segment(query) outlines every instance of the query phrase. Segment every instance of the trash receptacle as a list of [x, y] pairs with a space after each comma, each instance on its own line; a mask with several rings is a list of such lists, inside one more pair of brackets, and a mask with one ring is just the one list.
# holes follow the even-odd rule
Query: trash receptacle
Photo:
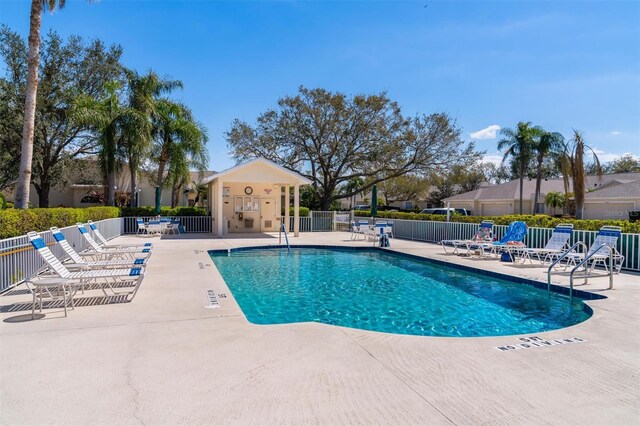
[[245, 228], [253, 228], [254, 223], [254, 219], [252, 218], [245, 218], [244, 221]]

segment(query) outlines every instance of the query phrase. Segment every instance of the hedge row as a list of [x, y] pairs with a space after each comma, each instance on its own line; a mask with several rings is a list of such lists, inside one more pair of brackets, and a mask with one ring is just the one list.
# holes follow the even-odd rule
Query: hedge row
[[[623, 233], [640, 233], [640, 222], [631, 222], [627, 220], [581, 220], [569, 218], [558, 218], [545, 215], [516, 215], [494, 216], [462, 216], [457, 214], [453, 214], [450, 219], [452, 222], [475, 223], [479, 223], [485, 220], [493, 220], [496, 225], [507, 225], [514, 221], [523, 221], [530, 227], [554, 228], [558, 223], [570, 223], [574, 224], [574, 229], [579, 230], [586, 230], [597, 231], [603, 226], [620, 226]], [[377, 217], [393, 219], [419, 220], [430, 221], [446, 221], [446, 215], [435, 215], [415, 213], [393, 212], [384, 212], [378, 212]], [[366, 211], [357, 211], [353, 213], [357, 216], [370, 216], [370, 212]]]
[[[199, 207], [178, 207], [174, 208], [166, 207], [161, 207], [160, 216], [206, 216], [207, 214], [205, 208]], [[128, 217], [156, 216], [155, 209], [153, 206], [142, 206], [144, 207], [130, 208], [121, 208], [121, 216]]]
[[120, 209], [116, 207], [91, 207], [87, 208], [46, 208], [20, 209], [10, 209], [0, 210], [0, 239], [9, 238], [25, 234], [30, 231], [36, 231], [40, 232], [48, 229], [53, 226], [62, 227], [73, 225], [78, 222], [85, 222], [89, 220], [95, 221], [112, 218], [116, 218], [120, 216]]
[[[299, 207], [299, 216], [302, 217], [308, 217], [310, 213], [310, 209], [306, 207]], [[294, 208], [290, 206], [289, 211], [290, 217], [293, 217], [294, 215]]]

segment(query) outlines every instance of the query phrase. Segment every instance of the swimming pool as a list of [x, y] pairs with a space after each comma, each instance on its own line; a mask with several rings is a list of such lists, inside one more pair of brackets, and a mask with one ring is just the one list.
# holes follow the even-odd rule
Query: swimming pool
[[591, 310], [577, 297], [571, 305], [567, 296], [552, 293], [550, 299], [546, 291], [532, 286], [469, 272], [379, 249], [349, 250], [345, 249], [293, 248], [290, 254], [280, 249], [259, 249], [228, 252], [211, 251], [211, 257], [248, 320], [256, 324], [276, 324], [313, 321], [347, 327], [399, 334], [464, 337], [509, 335], [540, 332], [567, 327], [584, 321], [591, 316]]

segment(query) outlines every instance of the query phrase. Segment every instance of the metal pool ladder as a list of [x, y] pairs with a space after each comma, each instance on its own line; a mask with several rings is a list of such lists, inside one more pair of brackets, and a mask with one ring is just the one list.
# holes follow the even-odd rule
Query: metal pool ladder
[[[570, 272], [570, 290], [569, 288], [570, 303], [572, 303], [573, 295], [573, 283], [574, 273], [592, 257], [597, 254], [599, 250], [606, 247], [609, 252], [609, 289], [613, 288], [613, 275], [614, 271], [613, 266], [613, 248], [607, 244], [602, 244], [588, 254], [587, 248], [585, 244], [581, 242], [577, 242], [571, 247], [565, 253], [552, 263], [548, 269], [547, 274], [548, 295], [550, 298], [551, 275], [551, 271], [555, 265], [572, 253], [572, 252], [577, 246], [582, 245], [585, 250], [585, 258], [580, 261]], [[589, 275], [585, 273], [585, 285], [588, 281]]]
[[289, 243], [288, 238], [287, 232], [285, 228], [285, 224], [283, 223], [281, 223], [281, 225], [279, 233], [279, 244], [281, 244], [281, 237], [283, 232], [284, 234], [286, 243], [288, 251], [289, 254], [291, 252]]

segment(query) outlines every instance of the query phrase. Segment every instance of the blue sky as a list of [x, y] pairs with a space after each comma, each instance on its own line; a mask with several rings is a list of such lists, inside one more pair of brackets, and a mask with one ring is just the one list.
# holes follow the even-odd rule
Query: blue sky
[[[64, 10], [43, 16], [43, 31], [53, 28], [63, 35], [75, 34], [122, 45], [124, 64], [141, 72], [151, 68], [163, 75], [182, 80], [186, 87], [175, 96], [188, 104], [210, 132], [211, 169], [221, 170], [234, 164], [228, 156], [224, 134], [235, 117], [252, 123], [261, 112], [276, 105], [277, 98], [295, 93], [300, 85], [356, 94], [384, 91], [400, 104], [405, 114], [447, 112], [457, 119], [467, 141], [474, 138], [491, 160], [498, 155], [491, 129], [515, 126], [518, 121], [529, 121], [570, 137], [573, 128], [583, 131], [587, 142], [598, 150], [603, 161], [624, 153], [640, 154], [640, 2], [586, 1], [391, 1], [201, 1], [104, 0], [92, 3], [81, 0], [68, 0]], [[27, 37], [30, 0], [1, 0], [0, 21]]]

